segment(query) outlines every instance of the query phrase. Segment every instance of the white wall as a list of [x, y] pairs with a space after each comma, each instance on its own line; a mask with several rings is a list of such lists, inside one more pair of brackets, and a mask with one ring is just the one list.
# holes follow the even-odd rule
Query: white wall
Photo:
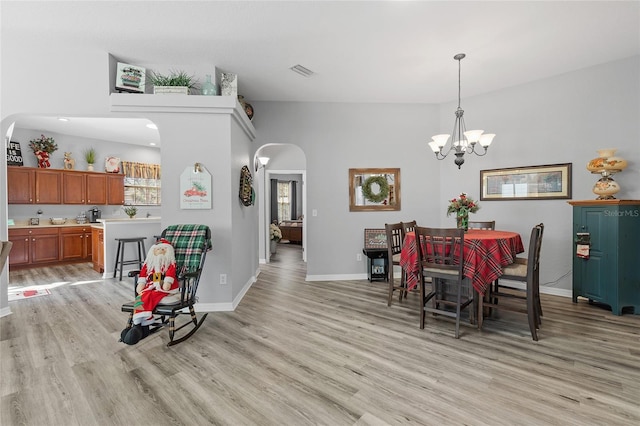
[[[366, 278], [366, 261], [356, 261], [356, 255], [362, 253], [364, 228], [381, 228], [387, 222], [417, 220], [427, 224], [437, 221], [443, 210], [431, 201], [438, 193], [440, 177], [437, 162], [433, 160], [425, 141], [436, 130], [437, 112], [436, 106], [396, 104], [355, 104], [254, 102], [254, 110], [259, 111], [253, 121], [257, 129], [256, 147], [271, 143], [295, 144], [303, 150], [307, 160], [307, 211], [305, 226], [307, 233], [307, 272], [309, 279]], [[397, 167], [401, 169], [401, 186], [402, 210], [379, 212], [349, 212], [348, 168], [382, 168]], [[318, 216], [310, 215], [313, 210], [317, 210]]]

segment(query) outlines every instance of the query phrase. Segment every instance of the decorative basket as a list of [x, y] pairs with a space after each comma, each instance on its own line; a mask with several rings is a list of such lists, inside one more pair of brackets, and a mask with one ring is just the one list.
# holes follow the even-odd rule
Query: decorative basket
[[66, 223], [66, 218], [50, 218], [50, 221], [52, 225], [61, 225]]

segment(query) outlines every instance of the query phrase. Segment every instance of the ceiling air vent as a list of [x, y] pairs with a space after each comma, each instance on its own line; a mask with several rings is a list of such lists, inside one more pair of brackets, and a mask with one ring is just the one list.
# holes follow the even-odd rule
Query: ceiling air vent
[[314, 73], [314, 72], [298, 64], [290, 68], [292, 71], [304, 77], [311, 77]]

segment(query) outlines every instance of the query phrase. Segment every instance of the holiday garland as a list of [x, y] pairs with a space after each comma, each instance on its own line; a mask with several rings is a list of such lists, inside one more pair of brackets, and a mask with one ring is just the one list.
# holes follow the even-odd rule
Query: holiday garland
[[[389, 186], [387, 180], [385, 176], [371, 176], [365, 180], [362, 186], [362, 191], [364, 198], [370, 201], [378, 203], [384, 200], [388, 197], [389, 193]], [[379, 191], [376, 195], [372, 192], [371, 187], [374, 183], [379, 185]]]

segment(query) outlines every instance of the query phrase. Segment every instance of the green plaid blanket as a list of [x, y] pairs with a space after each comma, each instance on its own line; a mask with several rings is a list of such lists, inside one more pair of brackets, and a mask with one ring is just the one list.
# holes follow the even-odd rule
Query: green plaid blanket
[[203, 252], [210, 250], [212, 246], [209, 227], [205, 225], [189, 224], [183, 224], [179, 225], [173, 225], [166, 228], [163, 232], [163, 237], [170, 242], [174, 249], [177, 267], [177, 272], [182, 273], [192, 272], [199, 269]]

